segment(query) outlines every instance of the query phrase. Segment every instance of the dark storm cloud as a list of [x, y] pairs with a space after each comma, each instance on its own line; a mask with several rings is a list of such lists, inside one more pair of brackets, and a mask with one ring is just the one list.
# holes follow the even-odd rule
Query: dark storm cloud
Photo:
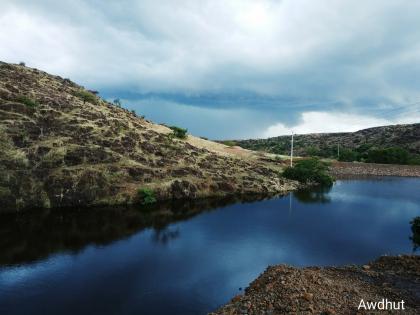
[[[203, 121], [200, 127], [191, 128], [196, 132], [219, 137], [220, 133], [211, 133], [212, 125], [221, 123], [220, 112], [237, 110], [239, 119], [224, 130], [224, 137], [270, 135], [304, 124], [309, 112], [332, 112], [332, 119], [343, 118], [349, 126], [363, 114], [372, 118], [364, 126], [379, 123], [406, 122], [418, 120], [420, 107], [415, 104], [420, 98], [420, 33], [420, 2], [398, 0], [361, 2], [347, 1], [154, 1], [31, 1], [17, 0], [0, 2], [0, 59], [10, 62], [25, 61], [28, 65], [70, 78], [89, 87], [99, 89], [105, 96], [125, 98], [128, 106], [142, 108], [148, 104], [154, 103], [147, 111], [152, 118], [161, 116], [160, 109], [170, 103], [180, 106], [193, 106], [197, 110], [213, 110], [214, 121]], [[248, 133], [235, 130], [251, 118], [246, 124], [257, 126], [257, 130]], [[268, 127], [282, 126], [267, 133]], [[304, 130], [312, 130], [307, 120]]]

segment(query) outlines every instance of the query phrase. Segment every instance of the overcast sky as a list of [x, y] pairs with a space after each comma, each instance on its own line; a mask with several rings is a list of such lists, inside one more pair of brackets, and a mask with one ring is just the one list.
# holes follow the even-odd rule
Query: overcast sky
[[0, 0], [0, 60], [15, 63], [23, 61], [29, 66], [68, 78], [91, 89], [96, 89], [107, 99], [120, 98], [125, 106], [157, 122], [164, 122], [188, 128], [191, 133], [212, 138], [244, 138], [273, 136], [290, 133], [348, 131], [385, 124], [420, 122], [420, 1], [402, 0], [373, 0], [367, 1], [323, 0], [243, 1], [213, 0], [168, 1], [160, 0], [125, 0], [121, 1], [81, 0]]

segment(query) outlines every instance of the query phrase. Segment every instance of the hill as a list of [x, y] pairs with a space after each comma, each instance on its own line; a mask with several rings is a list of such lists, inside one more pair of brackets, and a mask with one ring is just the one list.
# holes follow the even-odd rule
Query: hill
[[279, 177], [281, 166], [262, 155], [238, 148], [234, 148], [188, 135], [186, 139], [177, 139], [170, 128], [155, 124], [127, 110], [110, 103], [97, 96], [95, 91], [89, 91], [67, 79], [51, 75], [36, 69], [0, 62], [0, 200], [1, 210], [12, 210], [36, 207], [42, 208], [140, 203], [144, 201], [138, 190], [147, 190], [156, 200], [165, 200], [241, 194], [280, 193], [295, 188], [295, 183]]
[[[319, 133], [294, 135], [294, 151], [296, 155], [302, 156], [317, 155], [325, 157], [337, 157], [338, 153], [338, 146], [340, 146], [341, 155], [349, 152], [345, 150], [352, 150], [361, 155], [368, 152], [373, 149], [386, 148], [400, 148], [406, 151], [413, 156], [420, 155], [420, 123], [415, 124], [385, 126], [366, 129], [355, 132], [341, 133]], [[290, 136], [281, 136], [265, 139], [238, 140], [233, 143], [247, 149], [263, 151], [279, 154], [290, 154]]]

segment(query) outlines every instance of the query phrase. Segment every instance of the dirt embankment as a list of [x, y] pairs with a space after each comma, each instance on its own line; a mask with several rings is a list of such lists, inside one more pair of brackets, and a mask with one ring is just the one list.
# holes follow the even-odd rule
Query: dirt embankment
[[359, 176], [395, 176], [416, 177], [420, 177], [420, 165], [403, 165], [381, 164], [366, 163], [350, 162], [333, 162], [330, 168], [330, 173], [336, 177]]
[[[386, 314], [390, 313], [413, 314], [420, 314], [420, 256], [414, 256], [382, 257], [367, 265], [361, 266], [331, 267], [322, 268], [316, 267], [298, 268], [282, 265], [270, 267], [247, 288], [244, 295], [235, 297], [227, 304], [213, 314], [259, 314]], [[395, 309], [399, 307], [400, 311], [378, 310], [381, 304], [376, 304], [376, 310], [366, 310], [368, 302], [380, 302], [384, 299], [395, 304]], [[388, 307], [392, 306], [388, 302]]]

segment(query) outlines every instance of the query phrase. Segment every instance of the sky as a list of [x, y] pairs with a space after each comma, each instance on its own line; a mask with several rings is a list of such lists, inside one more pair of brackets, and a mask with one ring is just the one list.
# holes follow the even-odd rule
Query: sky
[[361, 1], [339, 0], [238, 0], [122, 0], [118, 1], [84, 0], [0, 0], [0, 60], [13, 63], [24, 62], [29, 66], [68, 78], [90, 89], [98, 90], [103, 97], [109, 100], [120, 98], [124, 106], [156, 122], [186, 127], [194, 135], [217, 139], [261, 138], [294, 133], [352, 131], [379, 125], [420, 122], [420, 2], [408, 0], [379, 0]]

